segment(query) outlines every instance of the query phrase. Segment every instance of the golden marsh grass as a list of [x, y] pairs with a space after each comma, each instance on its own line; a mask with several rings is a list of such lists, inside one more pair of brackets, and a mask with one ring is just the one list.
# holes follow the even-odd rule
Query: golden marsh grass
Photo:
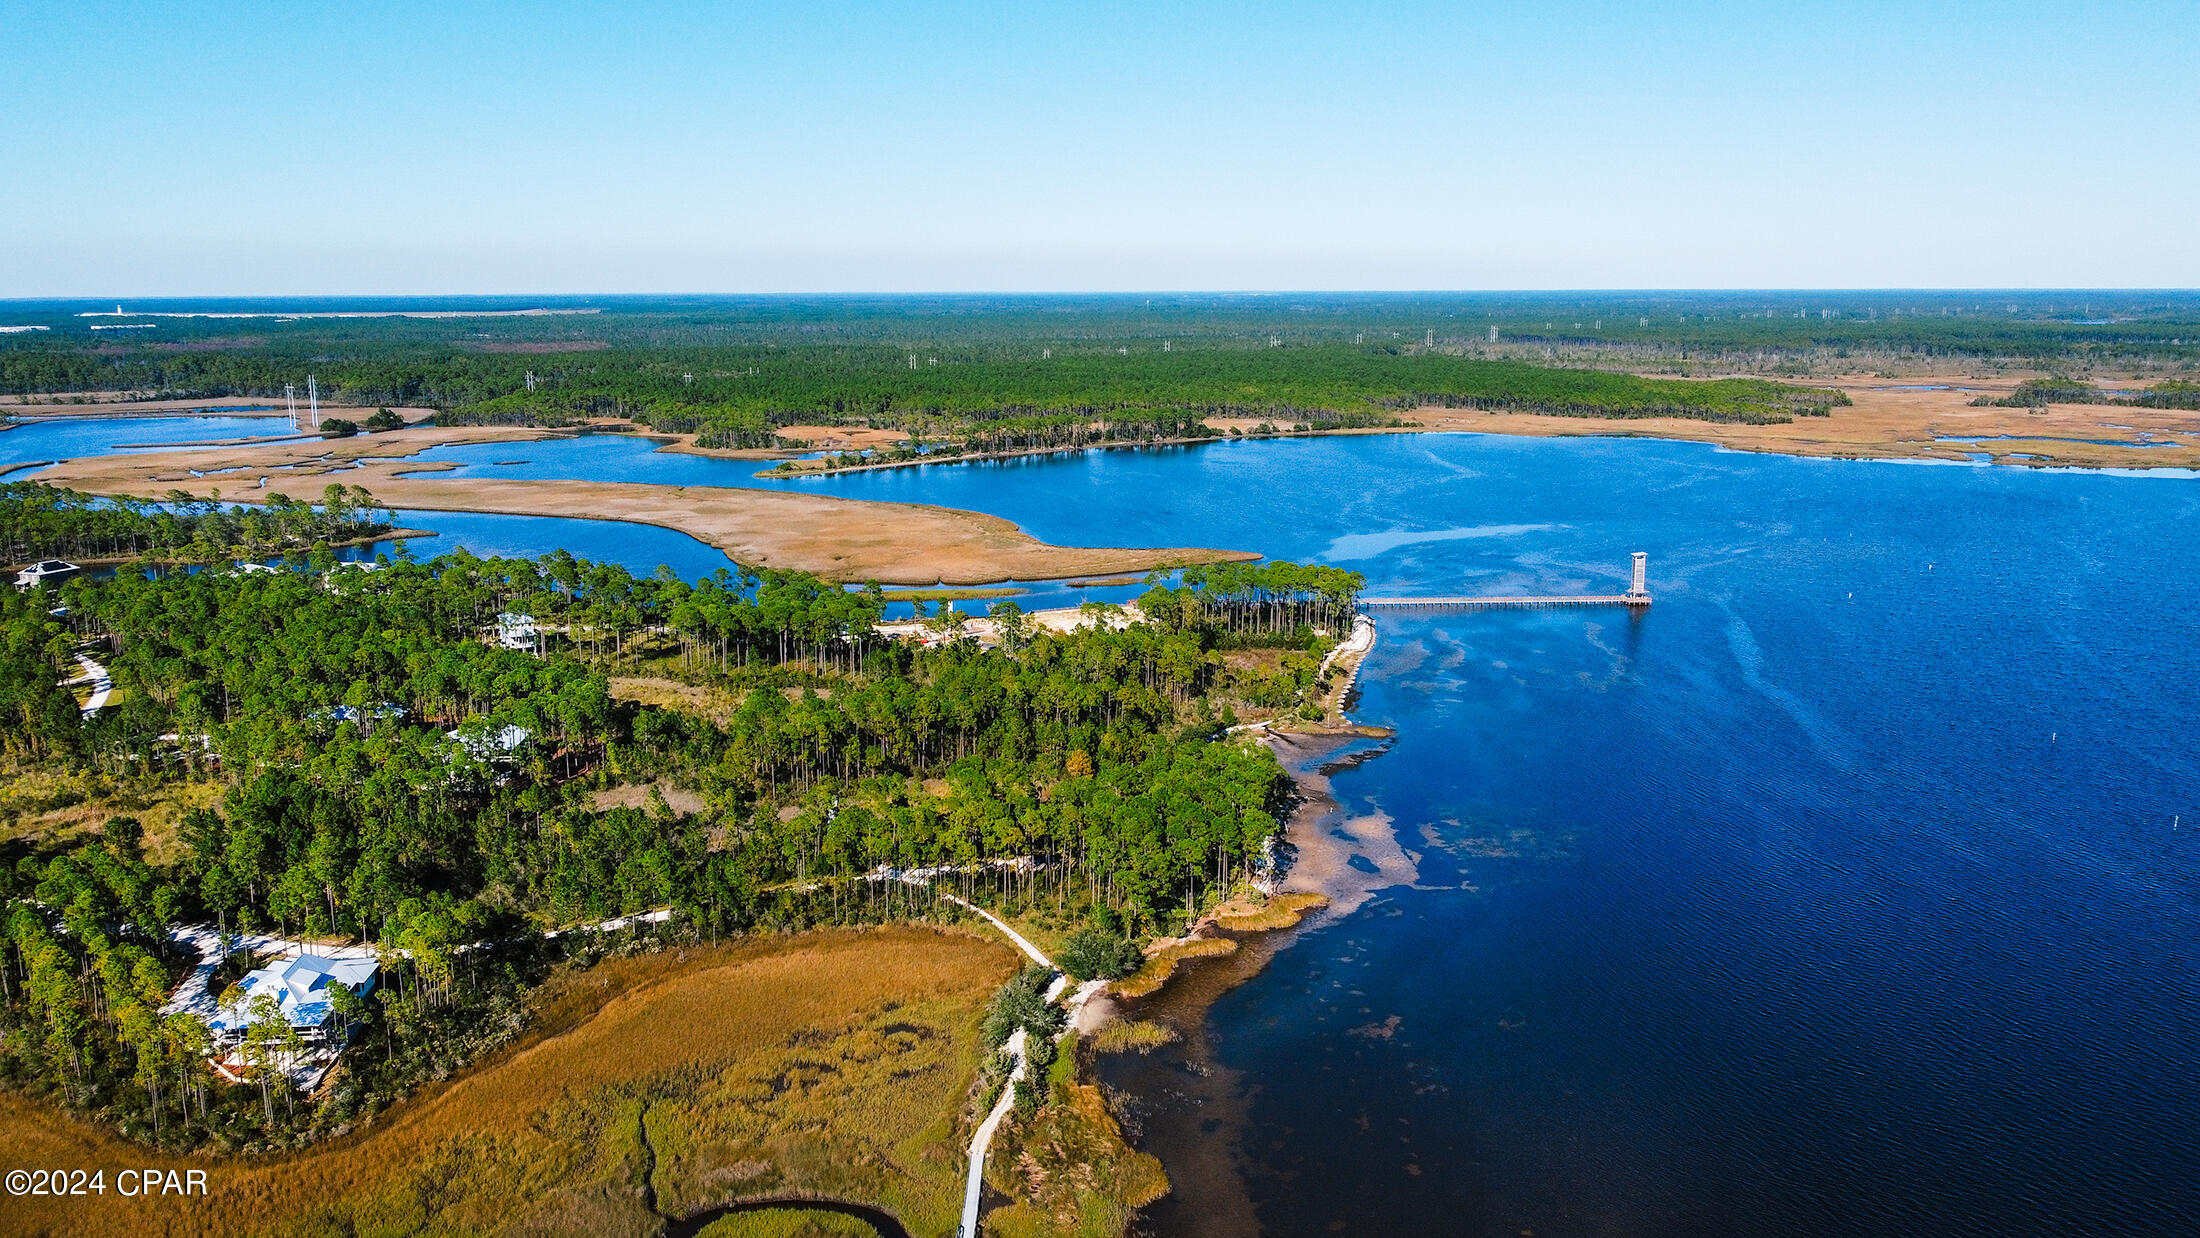
[[1225, 907], [1217, 912], [1217, 923], [1224, 929], [1236, 932], [1269, 931], [1294, 927], [1310, 912], [1327, 906], [1328, 899], [1319, 893], [1299, 892], [1272, 895], [1258, 905]]
[[794, 1192], [864, 1200], [896, 1213], [914, 1234], [952, 1234], [959, 1209], [965, 1149], [957, 1118], [979, 1059], [977, 1027], [981, 1006], [1018, 963], [1001, 944], [911, 926], [754, 940], [718, 948], [610, 960], [544, 987], [537, 1027], [527, 1040], [459, 1079], [410, 1100], [367, 1129], [305, 1153], [251, 1161], [157, 1157], [16, 1096], [0, 1096], [0, 1168], [40, 1166], [117, 1170], [155, 1166], [207, 1170], [211, 1195], [192, 1199], [10, 1198], [0, 1213], [0, 1234], [155, 1235], [650, 1234], [660, 1222], [642, 1203], [645, 1175], [664, 1213], [677, 1216], [741, 1198]]

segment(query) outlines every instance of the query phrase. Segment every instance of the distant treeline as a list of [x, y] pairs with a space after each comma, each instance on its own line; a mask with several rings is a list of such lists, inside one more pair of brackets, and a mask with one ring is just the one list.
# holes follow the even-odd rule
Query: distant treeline
[[1973, 406], [2035, 408], [2058, 403], [2094, 404], [2190, 410], [2200, 410], [2200, 383], [2175, 381], [2162, 382], [2140, 391], [2119, 394], [2080, 380], [2065, 378], [2044, 378], [2024, 381], [2007, 397], [1980, 397], [1972, 401]]
[[[986, 451], [988, 441], [1071, 439], [1097, 425], [1242, 416], [1289, 424], [1378, 423], [1421, 404], [1598, 416], [1675, 416], [1734, 421], [1775, 421], [1816, 413], [1842, 398], [1836, 393], [1751, 379], [1701, 383], [1459, 357], [1436, 350], [1330, 344], [1284, 347], [1013, 349], [995, 343], [908, 363], [909, 353], [873, 345], [750, 346], [708, 350], [623, 348], [532, 359], [505, 354], [359, 355], [311, 364], [330, 402], [391, 405], [426, 404], [445, 410], [444, 423], [570, 424], [589, 417], [626, 416], [659, 431], [700, 434], [708, 444], [747, 447], [772, 446], [777, 429], [794, 423], [853, 424], [911, 429]], [[254, 353], [165, 353], [119, 357], [20, 351], [0, 352], [0, 386], [13, 391], [126, 388], [196, 396], [275, 398], [307, 363]]]

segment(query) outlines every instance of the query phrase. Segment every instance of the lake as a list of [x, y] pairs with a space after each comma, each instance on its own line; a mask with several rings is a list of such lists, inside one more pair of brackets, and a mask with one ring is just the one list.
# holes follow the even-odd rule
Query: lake
[[[1231, 546], [1364, 570], [1375, 593], [1618, 592], [1631, 550], [1650, 554], [1652, 608], [1385, 615], [1355, 715], [1399, 730], [1392, 748], [1334, 778], [1347, 812], [1384, 815], [1418, 863], [1419, 880], [1310, 930], [1212, 1008], [1206, 1033], [1243, 1099], [1246, 1175], [1262, 1226], [1273, 1234], [2175, 1234], [2200, 1230], [2200, 653], [2200, 486], [2190, 477], [1792, 459], [1657, 441], [1388, 434], [1139, 450], [756, 482], [753, 463], [651, 453], [632, 439], [499, 446], [469, 465], [514, 474], [764, 485], [991, 511], [1052, 542]], [[600, 522], [407, 515], [483, 552], [537, 553]], [[1142, 1097], [1148, 1130], [1207, 1122], [1163, 1092]], [[1152, 1214], [1161, 1234], [1195, 1232], [1201, 1200], [1180, 1193]], [[627, 561], [640, 536], [617, 526], [574, 551]]]

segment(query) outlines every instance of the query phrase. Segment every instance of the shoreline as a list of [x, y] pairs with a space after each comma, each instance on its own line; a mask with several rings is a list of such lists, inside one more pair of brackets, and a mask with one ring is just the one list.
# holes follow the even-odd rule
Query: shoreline
[[410, 458], [427, 447], [458, 442], [532, 441], [560, 436], [537, 430], [472, 427], [414, 429], [344, 440], [77, 458], [46, 468], [35, 481], [109, 497], [158, 495], [176, 487], [214, 486], [221, 501], [253, 503], [275, 494], [311, 503], [331, 481], [367, 488], [380, 506], [399, 509], [598, 519], [654, 525], [689, 535], [750, 566], [809, 571], [828, 581], [924, 587], [973, 586], [1150, 571], [1199, 563], [1259, 560], [1260, 553], [1209, 547], [1084, 547], [1052, 545], [997, 516], [941, 506], [844, 498], [779, 490], [630, 482], [435, 477], [451, 467]]
[[[757, 478], [773, 480], [794, 480], [882, 470], [1012, 459], [1110, 449], [1198, 445], [1222, 441], [1290, 437], [1294, 435], [1279, 434], [1263, 435], [1187, 437], [1132, 441], [1116, 441], [1067, 446], [1008, 450], [845, 466], [827, 469], [787, 469], [784, 464], [752, 474]], [[1331, 432], [1310, 431], [1297, 436]], [[711, 449], [691, 449], [700, 453]]]
[[[81, 568], [121, 567], [135, 565], [171, 567], [261, 561], [255, 558], [231, 554], [220, 554], [210, 557], [114, 556], [99, 556], [69, 560]], [[404, 541], [442, 536], [437, 531], [397, 527], [382, 533], [320, 544], [331, 551], [387, 541]], [[281, 551], [277, 557], [291, 558], [309, 554], [318, 547], [309, 547], [299, 550]], [[26, 562], [12, 565], [0, 564], [0, 572], [14, 571], [27, 566]]]
[[[168, 419], [204, 417], [244, 417], [288, 420], [291, 414], [281, 397], [225, 397], [214, 400], [160, 399], [144, 401], [89, 401], [82, 403], [0, 404], [0, 415], [18, 423], [61, 422], [89, 420]], [[320, 405], [321, 417], [371, 416], [382, 406]], [[412, 424], [434, 415], [437, 410], [421, 407], [392, 405], [390, 410]], [[233, 402], [223, 405], [222, 398]]]
[[1131, 998], [1108, 993], [1104, 1017], [1157, 1022], [1176, 1032], [1174, 1042], [1150, 1053], [1119, 1052], [1097, 1058], [1092, 1068], [1097, 1080], [1132, 1097], [1143, 1131], [1133, 1148], [1159, 1158], [1170, 1181], [1169, 1193], [1138, 1212], [1170, 1233], [1198, 1238], [1254, 1238], [1263, 1233], [1241, 1150], [1252, 1098], [1240, 1074], [1220, 1061], [1208, 1015], [1216, 1002], [1260, 974], [1275, 957], [1312, 931], [1353, 914], [1381, 889], [1418, 882], [1418, 868], [1381, 813], [1353, 816], [1333, 792], [1332, 775], [1389, 752], [1394, 731], [1352, 722], [1341, 710], [1373, 645], [1350, 651], [1345, 676], [1330, 698], [1337, 720], [1306, 731], [1268, 731], [1260, 737], [1293, 782], [1295, 798], [1283, 828], [1284, 869], [1273, 894], [1320, 899], [1275, 926], [1231, 928], [1228, 917], [1210, 913], [1187, 936], [1230, 941], [1228, 953], [1180, 958], [1157, 989]]
[[[2200, 470], [2200, 429], [2164, 431], [2189, 437], [2192, 443], [2168, 440], [2157, 443], [2076, 440], [2054, 434], [2006, 433], [2000, 426], [1967, 439], [1960, 435], [1878, 442], [1807, 438], [1793, 433], [1805, 420], [1766, 426], [1672, 418], [1596, 418], [1452, 409], [1415, 410], [1440, 419], [1441, 424], [1342, 428], [1040, 448], [849, 466], [830, 470], [762, 469], [752, 475], [761, 480], [796, 481], [866, 472], [1126, 449], [1388, 434], [1467, 433], [1529, 438], [1620, 438], [1707, 444], [1749, 453], [1866, 462], [1936, 462], [2045, 469], [2100, 470]], [[743, 455], [671, 445], [659, 450], [760, 459], [772, 458], [763, 450]], [[1468, 424], [1469, 417], [1505, 419], [1500, 425]], [[1791, 435], [1741, 433], [1785, 430]]]

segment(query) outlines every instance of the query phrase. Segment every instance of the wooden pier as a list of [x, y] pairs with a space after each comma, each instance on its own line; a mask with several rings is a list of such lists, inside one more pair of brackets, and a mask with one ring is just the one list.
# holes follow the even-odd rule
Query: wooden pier
[[1650, 606], [1652, 599], [1647, 589], [1647, 554], [1635, 551], [1632, 555], [1632, 573], [1629, 591], [1617, 595], [1491, 596], [1361, 597], [1359, 605], [1366, 609], [1406, 610], [1625, 606], [1632, 608]]
[[1645, 607], [1651, 604], [1651, 597], [1647, 593], [1614, 595], [1502, 596], [1361, 597], [1360, 604], [1363, 609], [1417, 610], [1452, 609], [1583, 607], [1619, 606]]

